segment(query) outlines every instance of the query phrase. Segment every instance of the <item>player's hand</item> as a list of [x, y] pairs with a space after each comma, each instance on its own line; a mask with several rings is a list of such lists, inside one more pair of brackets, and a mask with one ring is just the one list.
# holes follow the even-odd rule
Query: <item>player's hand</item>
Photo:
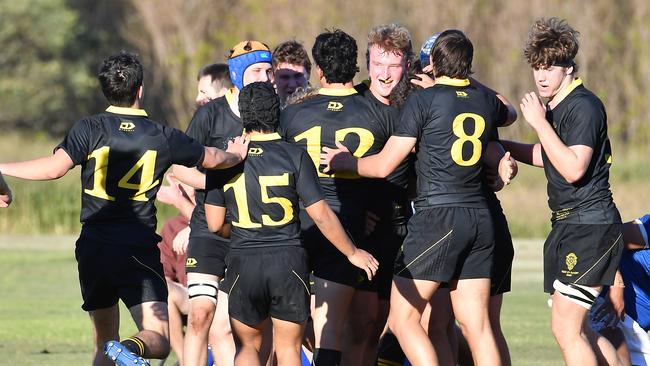
[[525, 94], [520, 103], [520, 108], [524, 117], [529, 124], [535, 129], [542, 124], [546, 123], [546, 107], [540, 98], [535, 92], [530, 92]]
[[506, 152], [499, 162], [498, 170], [498, 174], [503, 184], [508, 185], [517, 174], [518, 172], [518, 167], [515, 159], [511, 157], [510, 152]]
[[250, 135], [245, 134], [241, 136], [237, 136], [233, 141], [228, 141], [228, 146], [226, 151], [239, 157], [242, 162], [246, 157], [248, 152], [248, 148], [250, 141]]
[[374, 231], [376, 227], [378, 222], [380, 221], [380, 217], [378, 216], [374, 213], [370, 211], [366, 211], [365, 220], [365, 230], [364, 235], [368, 235]]
[[344, 145], [340, 142], [336, 140], [336, 148], [323, 147], [320, 157], [320, 165], [322, 168], [322, 172], [330, 174], [339, 171], [348, 171], [353, 169], [356, 159]]
[[173, 251], [178, 255], [185, 255], [187, 251], [187, 247], [189, 242], [190, 228], [189, 226], [178, 232], [176, 236], [173, 240]]
[[5, 208], [9, 206], [9, 205], [12, 201], [12, 193], [1, 172], [0, 175], [0, 208]]
[[419, 79], [415, 78], [409, 80], [414, 85], [422, 87], [423, 89], [431, 87], [435, 85], [435, 79], [433, 79], [430, 75], [423, 73], [421, 74], [415, 74], [417, 75]]
[[372, 280], [378, 269], [379, 263], [371, 254], [361, 249], [357, 248], [352, 254], [347, 257], [350, 262], [355, 266], [365, 271], [367, 275], [369, 280]]
[[608, 299], [611, 304], [612, 309], [614, 313], [620, 321], [623, 321], [625, 316], [624, 288], [621, 286], [610, 286], [608, 294]]
[[166, 186], [161, 186], [156, 196], [157, 200], [163, 203], [175, 206], [179, 199], [183, 198], [183, 194], [180, 188], [179, 182], [175, 178], [172, 173], [165, 175], [166, 181], [170, 184]]

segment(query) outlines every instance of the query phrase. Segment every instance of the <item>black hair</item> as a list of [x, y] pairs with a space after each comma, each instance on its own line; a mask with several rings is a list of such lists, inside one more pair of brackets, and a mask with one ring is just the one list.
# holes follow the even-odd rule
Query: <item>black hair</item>
[[423, 73], [419, 59], [412, 57], [408, 66], [407, 71], [403, 73], [402, 77], [392, 90], [389, 96], [389, 104], [399, 109], [405, 104], [406, 100], [411, 93], [418, 89], [422, 89], [422, 87], [416, 85], [411, 82], [412, 79], [421, 79], [416, 75]]
[[98, 77], [103, 93], [111, 105], [123, 107], [131, 107], [135, 102], [137, 97], [138, 89], [142, 85], [143, 79], [143, 66], [137, 58], [135, 54], [124, 51], [119, 52], [121, 53], [110, 56], [103, 61], [98, 72]]
[[273, 86], [270, 82], [254, 82], [245, 86], [240, 90], [238, 106], [245, 131], [270, 132], [275, 132], [279, 123], [280, 111], [280, 103], [279, 98]]
[[466, 79], [472, 74], [473, 46], [470, 40], [460, 31], [454, 29], [450, 29], [441, 33], [435, 42], [431, 51], [431, 59], [434, 71], [434, 77], [446, 76], [451, 78]]
[[199, 71], [197, 75], [197, 81], [199, 81], [202, 77], [206, 76], [210, 76], [212, 82], [218, 81], [222, 87], [230, 88], [233, 87], [230, 77], [229, 69], [227, 64], [223, 63], [217, 63], [204, 66]]
[[328, 83], [347, 83], [352, 81], [355, 75], [359, 70], [357, 63], [357, 44], [355, 39], [340, 29], [336, 29], [332, 31], [327, 31], [317, 36], [312, 51], [312, 56], [317, 66], [323, 71], [325, 79]]

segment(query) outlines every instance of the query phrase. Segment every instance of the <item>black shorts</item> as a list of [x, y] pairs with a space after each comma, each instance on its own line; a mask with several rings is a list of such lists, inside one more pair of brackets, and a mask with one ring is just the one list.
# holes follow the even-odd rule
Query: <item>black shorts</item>
[[[336, 247], [325, 238], [318, 228], [304, 210], [300, 210], [301, 230], [301, 237], [305, 247], [309, 255], [309, 264], [314, 276], [326, 280], [345, 285], [355, 287], [356, 289], [374, 291], [374, 281], [369, 281], [365, 272], [351, 264], [345, 255], [342, 254]], [[362, 213], [359, 217], [344, 216], [337, 214], [341, 223], [351, 239], [357, 247], [364, 249], [363, 234], [365, 222], [365, 218]]]
[[101, 244], [86, 238], [82, 235], [76, 242], [75, 256], [78, 263], [79, 279], [83, 301], [82, 310], [89, 311], [106, 308], [113, 306], [121, 299], [127, 308], [147, 302], [155, 301], [160, 302], [167, 302], [168, 293], [162, 265], [160, 261], [160, 251], [156, 245], [148, 247], [125, 246]]
[[228, 261], [228, 276], [233, 278], [228, 300], [229, 314], [232, 318], [250, 326], [256, 326], [268, 317], [298, 323], [304, 323], [310, 315], [310, 296], [308, 286], [309, 277], [307, 253], [302, 247], [287, 246], [279, 247], [240, 249], [233, 249], [230, 253]]
[[371, 253], [379, 262], [379, 268], [373, 281], [376, 285], [379, 300], [388, 300], [390, 297], [390, 292], [392, 283], [393, 271], [397, 255], [403, 243], [407, 233], [407, 224], [397, 225], [390, 222], [383, 221], [378, 223], [376, 230], [370, 234], [366, 240]]
[[490, 278], [494, 246], [493, 227], [491, 217], [488, 209], [453, 207], [436, 207], [417, 211], [408, 224], [408, 235], [395, 263], [394, 274], [400, 277], [441, 282], [448, 282], [457, 279]]
[[571, 224], [555, 223], [544, 245], [544, 290], [548, 293], [554, 293], [553, 283], [556, 279], [565, 284], [570, 283], [591, 286], [612, 285], [620, 260], [623, 249], [623, 243], [621, 231], [621, 224]]
[[186, 270], [187, 273], [197, 273], [213, 275], [223, 278], [225, 273], [226, 263], [226, 259], [229, 249], [229, 242], [224, 240], [219, 240], [201, 237], [190, 237], [187, 251]]
[[490, 207], [491, 216], [493, 221], [494, 235], [494, 239], [495, 245], [493, 259], [493, 266], [491, 278], [491, 286], [490, 295], [493, 296], [505, 293], [511, 291], [511, 284], [512, 264], [514, 256], [514, 247], [506, 218], [500, 206]]

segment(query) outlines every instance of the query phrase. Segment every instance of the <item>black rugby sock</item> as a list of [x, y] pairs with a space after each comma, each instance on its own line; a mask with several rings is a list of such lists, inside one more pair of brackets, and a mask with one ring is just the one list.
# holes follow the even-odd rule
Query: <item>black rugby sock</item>
[[142, 340], [137, 337], [133, 336], [134, 337], [131, 337], [121, 341], [120, 343], [125, 346], [128, 350], [137, 355], [143, 357], [145, 353], [145, 344]]
[[334, 350], [321, 348], [316, 348], [313, 355], [312, 366], [339, 366], [341, 363], [341, 355], [342, 355], [341, 351]]

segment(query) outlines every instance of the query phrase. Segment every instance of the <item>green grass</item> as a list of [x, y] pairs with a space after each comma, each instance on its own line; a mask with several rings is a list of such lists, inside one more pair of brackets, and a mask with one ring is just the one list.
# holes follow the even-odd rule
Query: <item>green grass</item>
[[[0, 268], [4, 269], [0, 280], [0, 292], [3, 298], [0, 302], [0, 365], [43, 366], [61, 366], [90, 364], [91, 340], [91, 326], [88, 317], [80, 308], [81, 302], [74, 255], [75, 236], [42, 237], [0, 235]], [[503, 328], [511, 349], [513, 365], [561, 365], [561, 355], [551, 335], [549, 325], [549, 309], [546, 304], [547, 297], [542, 291], [541, 241], [520, 240], [515, 243], [516, 253], [513, 271], [513, 291], [505, 296], [502, 318]], [[122, 306], [121, 335], [129, 335], [135, 332], [135, 326]]]

